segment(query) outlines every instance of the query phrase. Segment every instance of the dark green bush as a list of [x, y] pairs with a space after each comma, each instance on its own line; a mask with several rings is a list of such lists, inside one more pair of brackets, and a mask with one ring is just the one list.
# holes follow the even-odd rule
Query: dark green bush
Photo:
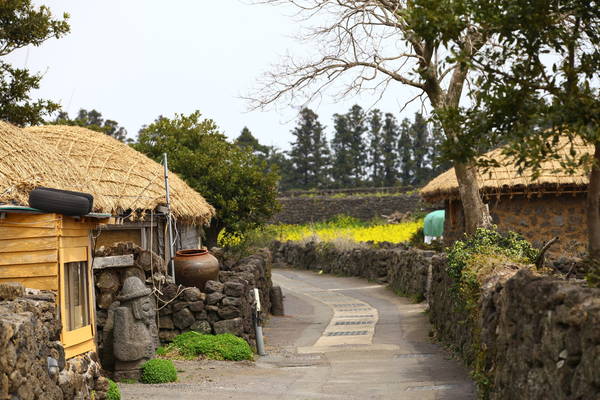
[[142, 365], [142, 369], [141, 382], [150, 384], [174, 382], [177, 380], [177, 371], [172, 361], [165, 359], [152, 359]]
[[109, 379], [109, 388], [107, 392], [107, 400], [120, 400], [121, 398], [121, 393], [119, 388], [117, 384], [113, 381]]
[[253, 359], [253, 353], [248, 343], [243, 339], [228, 333], [217, 335], [208, 335], [190, 331], [177, 336], [173, 341], [173, 345], [178, 349], [180, 354], [184, 356], [195, 356], [202, 355], [208, 358], [219, 360], [229, 360], [236, 361]]

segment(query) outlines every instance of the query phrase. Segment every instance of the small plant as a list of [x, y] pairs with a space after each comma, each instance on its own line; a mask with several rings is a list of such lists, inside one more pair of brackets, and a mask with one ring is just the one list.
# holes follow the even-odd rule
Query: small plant
[[177, 372], [172, 360], [161, 359], [157, 359], [153, 359], [146, 362], [142, 365], [142, 369], [141, 382], [151, 384], [174, 382], [177, 380]]
[[249, 360], [253, 360], [253, 354], [251, 348], [245, 340], [231, 334], [210, 335], [202, 334], [192, 331], [176, 336], [173, 341], [173, 344], [178, 350], [181, 355], [190, 357], [202, 355], [208, 358], [219, 360], [229, 360], [234, 361]]
[[109, 379], [109, 387], [106, 396], [107, 400], [120, 400], [121, 398], [121, 393], [119, 388], [117, 384], [113, 381]]

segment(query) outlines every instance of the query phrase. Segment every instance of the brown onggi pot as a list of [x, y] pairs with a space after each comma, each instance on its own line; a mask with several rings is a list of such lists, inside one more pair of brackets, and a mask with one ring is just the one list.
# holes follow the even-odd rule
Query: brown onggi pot
[[187, 250], [181, 250], [177, 251], [174, 260], [176, 283], [189, 287], [194, 286], [203, 291], [207, 281], [212, 280], [218, 280], [219, 270], [219, 263], [217, 259], [206, 250], [200, 249], [191, 249]]

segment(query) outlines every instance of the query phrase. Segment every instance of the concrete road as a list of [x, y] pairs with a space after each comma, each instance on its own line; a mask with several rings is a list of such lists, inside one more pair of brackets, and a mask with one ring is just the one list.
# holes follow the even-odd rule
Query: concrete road
[[273, 272], [273, 281], [282, 287], [285, 295], [286, 317], [272, 317], [265, 331], [268, 356], [257, 358], [256, 362], [176, 361], [180, 381], [174, 384], [160, 385], [120, 384], [124, 400], [177, 399], [405, 399], [475, 399], [474, 388], [466, 370], [459, 361], [453, 360], [443, 348], [429, 341], [429, 327], [423, 304], [412, 304], [409, 300], [396, 296], [387, 288], [359, 279], [321, 275], [307, 271], [278, 269]]

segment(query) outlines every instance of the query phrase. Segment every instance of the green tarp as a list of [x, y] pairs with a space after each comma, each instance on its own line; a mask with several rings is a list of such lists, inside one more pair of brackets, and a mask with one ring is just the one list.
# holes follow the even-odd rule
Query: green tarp
[[423, 231], [425, 236], [439, 237], [443, 236], [444, 230], [445, 210], [436, 210], [426, 215], [424, 221], [424, 227]]

